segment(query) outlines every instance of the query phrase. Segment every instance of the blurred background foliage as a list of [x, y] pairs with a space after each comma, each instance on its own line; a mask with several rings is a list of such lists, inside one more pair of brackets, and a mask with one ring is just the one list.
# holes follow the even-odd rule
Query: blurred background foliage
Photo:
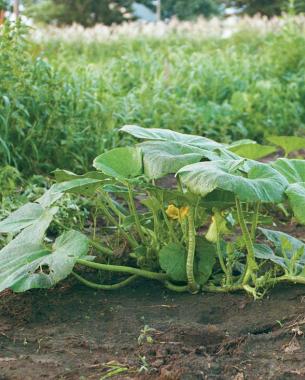
[[305, 11], [305, 1], [303, 0], [243, 0], [238, 0], [234, 1], [228, 1], [232, 6], [241, 7], [244, 13], [246, 13], [252, 16], [258, 13], [271, 17], [275, 15], [279, 15], [283, 12], [289, 12], [300, 13]]
[[25, 14], [32, 18], [37, 22], [56, 23], [60, 25], [67, 24], [78, 23], [86, 27], [91, 26], [97, 23], [102, 23], [106, 25], [110, 25], [114, 23], [120, 23], [129, 18], [128, 16], [131, 11], [132, 0], [117, 0], [113, 1], [105, 0], [24, 0], [25, 10]]
[[[261, 35], [245, 29], [229, 38], [192, 37], [171, 33], [161, 38], [151, 36], [130, 38], [124, 36], [114, 41], [75, 41], [51, 39], [36, 43], [28, 35], [28, 28], [19, 21], [15, 23], [6, 23], [0, 31], [0, 164], [13, 166], [24, 173], [47, 173], [58, 167], [79, 171], [89, 168], [92, 160], [96, 155], [119, 144], [124, 144], [117, 132], [117, 128], [128, 123], [135, 123], [147, 127], [163, 127], [189, 133], [197, 133], [225, 142], [243, 138], [252, 138], [262, 142], [267, 134], [304, 134], [305, 122], [305, 91], [304, 32], [291, 21], [280, 32]], [[130, 12], [133, 2], [129, 0], [23, 0], [22, 12], [42, 22], [49, 23], [70, 24], [74, 22], [89, 26], [99, 23], [111, 24], [122, 22], [126, 16], [133, 18]], [[295, 13], [304, 9], [304, 1], [294, 0], [218, 0], [161, 0], [163, 18], [175, 16], [181, 19], [190, 19], [199, 15], [209, 16], [224, 13], [225, 6], [251, 14], [259, 11], [270, 16], [285, 10]], [[149, 0], [142, 0], [143, 4], [155, 9], [155, 5]], [[0, 0], [0, 7], [8, 6], [8, 1]]]
[[47, 38], [39, 42], [30, 39], [26, 27], [19, 22], [15, 24], [6, 23], [0, 32], [0, 164], [13, 166], [25, 174], [47, 174], [58, 167], [80, 172], [90, 168], [93, 158], [107, 149], [127, 143], [117, 131], [123, 124], [138, 124], [145, 127], [168, 128], [183, 132], [203, 135], [224, 142], [248, 137], [263, 143], [265, 137], [272, 134], [305, 135], [305, 67], [304, 54], [305, 38], [303, 30], [289, 21], [278, 33], [256, 33], [247, 28], [226, 38], [171, 33], [160, 38], [140, 35], [130, 38], [127, 34], [113, 40]]
[[[78, 23], [85, 26], [91, 26], [97, 23], [103, 23], [107, 25], [114, 23], [120, 23], [133, 18], [132, 8], [133, 0], [24, 0], [25, 10], [26, 14], [38, 22], [64, 24]], [[199, 16], [209, 17], [215, 15], [221, 16], [225, 14], [228, 8], [233, 9], [238, 13], [253, 15], [257, 13], [270, 17], [276, 15], [292, 10], [297, 13], [305, 11], [305, 0], [195, 0], [161, 0], [161, 13], [163, 20], [174, 16], [181, 20], [186, 20], [193, 19]], [[156, 1], [148, 0], [137, 0], [137, 3], [145, 5], [155, 12], [155, 5]], [[0, 7], [1, 3], [6, 0], [0, 0]]]

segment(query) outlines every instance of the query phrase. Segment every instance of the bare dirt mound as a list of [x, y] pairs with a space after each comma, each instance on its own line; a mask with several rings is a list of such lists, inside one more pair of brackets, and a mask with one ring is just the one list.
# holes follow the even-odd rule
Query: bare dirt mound
[[177, 294], [164, 290], [157, 283], [139, 282], [133, 287], [111, 293], [97, 292], [74, 284], [48, 291], [37, 291], [19, 295], [3, 292], [0, 301], [0, 379], [34, 379], [155, 379], [170, 380], [231, 379], [237, 380], [250, 379], [305, 379], [305, 340], [303, 334], [305, 330], [305, 287], [287, 286], [275, 289], [264, 300], [254, 301], [243, 294], [201, 294], [193, 296], [188, 294]]

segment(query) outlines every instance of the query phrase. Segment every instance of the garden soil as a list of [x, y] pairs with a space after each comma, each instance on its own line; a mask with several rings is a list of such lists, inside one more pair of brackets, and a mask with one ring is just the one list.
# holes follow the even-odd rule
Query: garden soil
[[255, 380], [278, 379], [305, 379], [305, 287], [282, 285], [273, 290], [262, 300], [255, 301], [243, 293], [227, 294], [179, 294], [164, 290], [159, 283], [140, 281], [133, 286], [112, 292], [95, 291], [77, 284], [72, 281], [49, 291], [33, 291], [18, 295], [7, 292], [0, 294], [0, 380], [65, 379], [73, 380], [136, 379], [185, 380], [214, 379]]

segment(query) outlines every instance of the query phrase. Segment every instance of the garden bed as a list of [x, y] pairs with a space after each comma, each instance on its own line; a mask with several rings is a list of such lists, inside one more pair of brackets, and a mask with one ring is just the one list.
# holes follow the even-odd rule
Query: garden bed
[[[49, 291], [34, 291], [20, 295], [3, 293], [0, 302], [0, 379], [101, 379], [108, 373], [110, 379], [236, 379], [304, 379], [305, 342], [302, 332], [305, 323], [304, 306], [304, 288], [297, 286], [279, 286], [262, 300], [256, 301], [242, 293], [226, 294], [199, 294], [194, 296], [174, 293], [163, 289], [161, 285], [151, 282], [140, 281], [130, 287], [110, 293], [94, 291], [70, 282]], [[122, 371], [114, 376], [115, 370]]]

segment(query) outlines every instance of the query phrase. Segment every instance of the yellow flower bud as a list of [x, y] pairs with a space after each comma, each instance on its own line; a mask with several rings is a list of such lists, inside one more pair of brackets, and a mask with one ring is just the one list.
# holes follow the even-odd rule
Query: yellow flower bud
[[172, 219], [178, 219], [179, 217], [179, 209], [172, 204], [170, 204], [167, 209], [166, 212], [167, 216], [171, 218]]
[[189, 208], [188, 206], [184, 206], [180, 208], [180, 209], [175, 206], [172, 204], [170, 204], [167, 209], [166, 212], [166, 213], [171, 219], [178, 220], [179, 220], [180, 223], [184, 218], [186, 218], [189, 212]]
[[184, 206], [180, 208], [179, 213], [179, 221], [181, 221], [186, 217], [188, 216], [189, 212], [189, 208], [188, 206]]

